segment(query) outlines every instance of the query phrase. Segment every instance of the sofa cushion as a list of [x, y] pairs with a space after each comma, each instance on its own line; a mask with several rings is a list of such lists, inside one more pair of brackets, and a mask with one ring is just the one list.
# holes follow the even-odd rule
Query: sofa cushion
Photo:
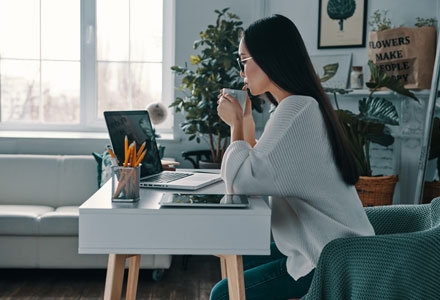
[[39, 219], [40, 216], [46, 213], [48, 213], [54, 210], [52, 207], [44, 206], [22, 205], [0, 205], [0, 235], [38, 235]]
[[39, 234], [47, 236], [78, 236], [78, 232], [79, 206], [66, 206], [64, 207], [59, 207], [54, 211], [48, 212], [40, 216], [39, 225]]
[[23, 205], [43, 205], [55, 207], [60, 205], [54, 205], [54, 199], [57, 199], [59, 193], [58, 186], [59, 170], [62, 161], [55, 156], [37, 155], [8, 155], [2, 154], [0, 157], [0, 204]]
[[96, 167], [93, 157], [90, 155], [86, 156], [82, 155], [44, 155], [0, 154], [0, 204], [41, 205], [56, 207], [68, 205], [80, 205], [84, 202], [97, 190]]
[[67, 155], [63, 157], [63, 164], [60, 170], [60, 177], [59, 184], [60, 182], [59, 196], [58, 194], [59, 200], [54, 207], [58, 207], [70, 205], [79, 206], [87, 200], [92, 194], [98, 190], [97, 186], [96, 169], [95, 161], [91, 155], [87, 156], [81, 156]]

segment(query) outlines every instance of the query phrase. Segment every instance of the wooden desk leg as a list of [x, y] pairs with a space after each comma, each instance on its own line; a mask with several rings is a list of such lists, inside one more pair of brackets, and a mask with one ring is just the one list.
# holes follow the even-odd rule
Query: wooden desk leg
[[227, 272], [226, 259], [224, 257], [220, 257], [221, 270], [221, 274], [222, 278], [223, 279], [227, 278]]
[[244, 280], [242, 255], [225, 255], [224, 257], [226, 261], [226, 268], [228, 281], [229, 297], [230, 300], [245, 300], [245, 291]]
[[104, 300], [117, 300], [121, 299], [121, 296], [123, 281], [125, 267], [125, 263], [126, 255], [113, 254], [109, 254], [108, 264], [107, 271], [105, 287], [104, 296]]
[[139, 273], [140, 261], [140, 255], [134, 255], [129, 258], [129, 267], [128, 280], [127, 285], [126, 300], [135, 300], [137, 291]]

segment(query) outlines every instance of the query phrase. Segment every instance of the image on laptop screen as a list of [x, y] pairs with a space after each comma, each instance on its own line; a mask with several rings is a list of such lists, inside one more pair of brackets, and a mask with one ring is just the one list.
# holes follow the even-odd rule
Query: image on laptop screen
[[130, 143], [136, 140], [137, 151], [145, 140], [146, 142], [146, 155], [142, 161], [141, 172], [141, 177], [143, 177], [161, 172], [163, 170], [157, 147], [157, 146], [149, 116], [147, 111], [106, 111], [104, 114], [111, 141], [115, 154], [120, 162], [124, 162], [124, 140], [126, 135]]

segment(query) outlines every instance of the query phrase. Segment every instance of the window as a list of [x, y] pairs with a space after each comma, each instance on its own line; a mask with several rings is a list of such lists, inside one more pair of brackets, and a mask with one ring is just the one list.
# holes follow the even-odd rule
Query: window
[[[173, 4], [170, 0], [0, 0], [0, 129], [45, 130], [104, 130], [103, 110], [116, 110], [144, 109], [151, 103], [156, 102], [171, 103], [173, 86], [170, 68], [173, 53], [168, 49], [172, 46], [173, 16]], [[171, 130], [172, 120], [170, 116], [159, 128]]]

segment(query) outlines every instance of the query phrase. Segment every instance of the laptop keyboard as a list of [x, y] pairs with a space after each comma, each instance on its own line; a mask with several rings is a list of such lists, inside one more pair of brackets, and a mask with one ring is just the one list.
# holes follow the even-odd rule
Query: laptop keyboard
[[163, 183], [167, 183], [180, 179], [193, 175], [193, 173], [182, 173], [174, 172], [170, 172], [168, 173], [161, 173], [156, 175], [142, 180], [144, 182], [150, 182]]

